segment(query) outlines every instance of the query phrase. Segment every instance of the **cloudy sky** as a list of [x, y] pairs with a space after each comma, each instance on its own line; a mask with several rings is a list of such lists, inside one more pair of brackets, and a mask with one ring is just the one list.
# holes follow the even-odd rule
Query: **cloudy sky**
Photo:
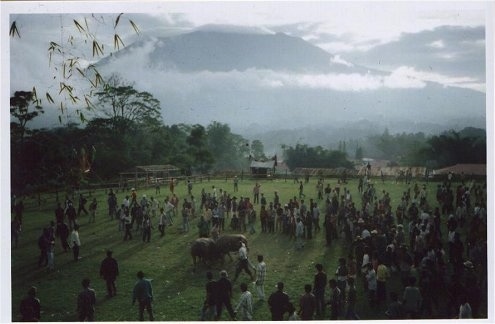
[[[269, 88], [290, 88], [329, 89], [339, 91], [357, 91], [387, 88], [423, 88], [427, 82], [434, 82], [442, 86], [469, 89], [484, 94], [486, 90], [485, 34], [491, 27], [486, 20], [487, 15], [493, 14], [493, 4], [486, 2], [335, 2], [166, 2], [161, 1], [141, 2], [113, 2], [81, 3], [69, 1], [55, 4], [30, 2], [21, 4], [2, 2], [2, 30], [5, 35], [11, 22], [15, 21], [21, 37], [1, 40], [3, 48], [10, 48], [10, 78], [6, 66], [2, 63], [3, 77], [10, 85], [10, 96], [16, 90], [37, 87], [53, 91], [59, 87], [53, 65], [49, 66], [48, 51], [49, 41], [63, 42], [72, 34], [78, 34], [73, 19], [83, 23], [85, 16], [91, 29], [99, 40], [105, 42], [105, 53], [113, 51], [114, 22], [119, 13], [124, 12], [115, 31], [121, 36], [124, 44], [128, 45], [147, 36], [168, 36], [192, 31], [198, 28], [220, 30], [226, 26], [232, 31], [233, 26], [242, 32], [271, 33], [280, 32], [301, 38], [332, 54], [331, 63], [349, 67], [363, 66], [387, 72], [386, 76], [374, 74], [335, 74], [321, 73], [299, 74], [257, 70], [223, 72], [201, 71], [193, 76], [189, 74], [168, 74], [169, 86], [184, 90], [184, 85], [201, 87], [212, 80], [220, 85], [227, 80], [242, 80], [242, 85], [255, 83]], [[80, 43], [76, 42], [71, 54], [80, 57], [80, 62], [94, 62], [90, 47], [79, 39]], [[140, 34], [136, 34], [129, 24], [129, 18], [139, 26]], [[141, 86], [146, 90], [152, 89], [143, 78]], [[143, 62], [123, 62], [133, 65]]]

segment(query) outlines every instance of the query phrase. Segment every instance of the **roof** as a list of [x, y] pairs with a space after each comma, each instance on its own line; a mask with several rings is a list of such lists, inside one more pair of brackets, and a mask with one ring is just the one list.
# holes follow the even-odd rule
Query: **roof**
[[251, 163], [250, 167], [253, 168], [258, 168], [271, 169], [275, 167], [275, 161], [273, 160], [268, 160], [268, 161], [261, 162], [263, 161], [251, 161]]
[[486, 174], [486, 164], [458, 164], [444, 168], [436, 170], [435, 169], [435, 174], [447, 174], [451, 172], [455, 174], [459, 174], [463, 173], [467, 175], [480, 175], [485, 176]]

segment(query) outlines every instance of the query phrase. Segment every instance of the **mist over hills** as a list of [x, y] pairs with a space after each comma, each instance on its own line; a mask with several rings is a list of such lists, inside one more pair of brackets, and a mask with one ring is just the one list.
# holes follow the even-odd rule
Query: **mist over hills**
[[408, 67], [402, 67], [392, 72], [380, 71], [348, 62], [300, 38], [282, 34], [242, 31], [225, 27], [220, 31], [208, 28], [169, 37], [145, 37], [97, 63], [99, 71], [107, 77], [114, 73], [133, 83], [136, 89], [152, 93], [161, 103], [163, 118], [166, 124], [182, 123], [207, 125], [212, 121], [227, 123], [233, 131], [251, 139], [261, 139], [269, 151], [283, 143], [290, 145], [298, 141], [327, 146], [332, 144], [333, 138], [358, 138], [374, 133], [381, 133], [386, 127], [391, 132], [438, 132], [448, 129], [460, 129], [469, 126], [485, 128], [485, 94], [478, 91], [418, 79], [408, 74]]

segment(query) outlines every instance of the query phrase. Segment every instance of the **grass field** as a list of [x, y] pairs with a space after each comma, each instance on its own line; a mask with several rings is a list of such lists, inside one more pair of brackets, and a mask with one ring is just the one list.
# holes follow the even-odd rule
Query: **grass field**
[[[80, 282], [85, 277], [91, 278], [91, 285], [97, 292], [96, 321], [137, 321], [137, 306], [131, 306], [132, 289], [136, 279], [136, 271], [143, 270], [146, 277], [153, 279], [155, 321], [198, 321], [205, 294], [206, 268], [201, 266], [194, 274], [188, 245], [198, 236], [196, 225], [197, 218], [192, 220], [190, 233], [182, 234], [179, 230], [181, 221], [177, 218], [174, 226], [166, 228], [166, 236], [160, 239], [156, 224], [152, 234], [151, 243], [143, 243], [138, 233], [131, 241], [122, 241], [123, 233], [118, 231], [117, 222], [107, 217], [106, 193], [102, 190], [92, 194], [99, 202], [96, 223], [87, 224], [88, 216], [80, 216], [81, 261], [73, 262], [71, 251], [64, 254], [57, 239], [55, 257], [55, 270], [51, 272], [37, 267], [39, 253], [37, 241], [42, 229], [54, 220], [55, 198], [51, 196], [43, 197], [43, 204], [39, 208], [35, 199], [27, 198], [22, 231], [18, 248], [11, 250], [12, 292], [12, 321], [19, 320], [18, 306], [30, 286], [37, 286], [42, 308], [41, 321], [76, 321], [76, 299], [81, 287]], [[306, 283], [312, 284], [315, 263], [322, 263], [329, 277], [332, 277], [338, 265], [337, 258], [347, 255], [347, 247], [340, 241], [325, 248], [324, 231], [319, 233], [301, 250], [295, 250], [293, 241], [283, 234], [271, 234], [261, 233], [259, 219], [256, 224], [257, 232], [252, 235], [248, 234], [250, 259], [255, 263], [257, 254], [263, 254], [267, 265], [267, 277], [264, 291], [267, 296], [274, 291], [277, 281], [283, 281], [292, 302], [296, 305]], [[119, 263], [120, 275], [117, 280], [117, 296], [108, 300], [106, 296], [105, 282], [99, 278], [99, 267], [107, 249], [111, 249]], [[261, 190], [270, 202], [273, 198], [273, 192], [277, 190], [283, 203], [292, 197], [298, 195], [298, 186], [291, 180], [261, 181]], [[360, 279], [357, 283], [358, 295], [357, 313], [364, 319], [384, 319], [385, 306], [370, 309], [363, 294]], [[208, 191], [214, 186], [232, 193], [233, 185], [231, 181], [213, 180], [194, 184], [193, 192], [199, 208], [200, 191], [203, 187]], [[376, 183], [377, 191], [385, 190], [390, 192], [394, 210], [407, 186], [390, 181]], [[270, 314], [266, 303], [255, 303], [254, 320], [270, 320]], [[225, 268], [233, 280], [235, 264], [227, 258], [224, 265], [216, 264], [210, 269], [217, 279], [219, 270]], [[169, 191], [162, 185], [161, 194], [155, 196], [155, 188], [138, 189], [139, 198], [143, 194], [157, 198], [161, 203]], [[255, 181], [245, 180], [240, 182], [238, 196], [250, 196]], [[312, 179], [305, 186], [306, 199], [316, 198], [316, 179]], [[233, 305], [237, 302], [240, 292], [238, 283], [251, 281], [246, 274], [241, 274], [234, 288]], [[351, 180], [347, 185], [358, 205], [357, 180]], [[392, 277], [387, 289], [403, 293], [397, 278]], [[185, 184], [181, 182], [175, 191], [179, 198], [185, 197], [187, 192]], [[428, 185], [430, 202], [434, 207], [436, 183]], [[328, 179], [324, 182], [334, 188], [336, 179]], [[256, 291], [250, 283], [249, 287], [256, 302]], [[117, 196], [120, 204], [125, 194], [118, 191]], [[221, 319], [228, 320], [228, 315], [224, 309]], [[324, 202], [320, 201], [319, 206], [323, 210]]]

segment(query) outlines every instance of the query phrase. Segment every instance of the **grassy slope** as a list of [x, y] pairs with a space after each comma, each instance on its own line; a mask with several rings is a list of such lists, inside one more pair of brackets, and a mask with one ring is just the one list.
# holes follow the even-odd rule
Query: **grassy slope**
[[[105, 193], [101, 191], [95, 194], [99, 204], [96, 224], [86, 224], [87, 216], [82, 216], [80, 234], [82, 246], [80, 254], [83, 258], [77, 263], [72, 260], [72, 254], [61, 251], [58, 240], [56, 245], [55, 272], [37, 268], [38, 249], [36, 243], [41, 230], [54, 216], [54, 197], [47, 197], [41, 208], [36, 207], [33, 200], [28, 200], [19, 247], [12, 251], [12, 320], [18, 320], [18, 303], [31, 285], [36, 285], [42, 305], [42, 321], [75, 321], [76, 297], [80, 289], [81, 278], [89, 277], [97, 294], [96, 320], [101, 321], [137, 321], [137, 306], [131, 307], [131, 293], [137, 270], [143, 270], [148, 278], [153, 278], [155, 299], [154, 304], [155, 319], [163, 321], [195, 321], [199, 319], [199, 314], [204, 296], [205, 273], [207, 269], [201, 268], [195, 273], [191, 272], [192, 264], [189, 252], [189, 243], [197, 237], [196, 219], [191, 221], [191, 231], [185, 235], [179, 233], [180, 221], [176, 221], [176, 225], [167, 228], [165, 238], [160, 238], [157, 229], [153, 230], [151, 243], [143, 243], [137, 234], [132, 241], [122, 242], [122, 233], [117, 231], [117, 223], [108, 219]], [[254, 263], [257, 254], [263, 254], [268, 267], [267, 280], [264, 291], [267, 296], [275, 289], [276, 282], [283, 281], [290, 298], [296, 305], [305, 283], [312, 283], [315, 263], [322, 263], [330, 277], [335, 272], [338, 257], [348, 254], [340, 243], [325, 248], [324, 232], [319, 233], [300, 251], [294, 250], [294, 242], [281, 234], [272, 235], [260, 233], [259, 219], [256, 225], [257, 233], [248, 236], [251, 258]], [[107, 300], [104, 280], [99, 279], [99, 266], [107, 248], [112, 249], [120, 267], [120, 275], [117, 280], [118, 296]], [[291, 180], [262, 181], [262, 191], [270, 202], [273, 197], [273, 191], [278, 190], [283, 203], [298, 193], [298, 186]], [[383, 307], [369, 310], [358, 279], [358, 313], [365, 319], [383, 319]], [[220, 179], [195, 184], [193, 194], [198, 198], [203, 187], [208, 191], [213, 186], [232, 192], [233, 184]], [[389, 182], [377, 184], [378, 193], [383, 189], [390, 192], [394, 209], [406, 185]], [[255, 303], [254, 320], [268, 320], [270, 316], [266, 303]], [[238, 196], [250, 196], [254, 181], [240, 181]], [[227, 259], [224, 265], [218, 264], [211, 269], [215, 275], [224, 267], [233, 278], [235, 264]], [[305, 187], [307, 198], [316, 197], [316, 180], [312, 179]], [[139, 198], [143, 194], [156, 197], [154, 189], [138, 189]], [[179, 184], [176, 189], [179, 199], [187, 194], [184, 184]], [[357, 197], [357, 183], [353, 180], [347, 185], [353, 195]], [[429, 184], [430, 202], [433, 202], [435, 184]], [[163, 188], [158, 198], [161, 202], [168, 193], [168, 188]], [[392, 278], [390, 286], [401, 292], [397, 280]], [[237, 284], [234, 289], [234, 305], [240, 293]], [[250, 280], [247, 275], [241, 274], [237, 283]], [[337, 181], [331, 179], [326, 181], [333, 187]], [[119, 204], [123, 197], [124, 193], [117, 193]], [[251, 291], [256, 298], [255, 288], [250, 285]], [[224, 310], [223, 319], [229, 318]], [[325, 205], [321, 201], [320, 209]]]

